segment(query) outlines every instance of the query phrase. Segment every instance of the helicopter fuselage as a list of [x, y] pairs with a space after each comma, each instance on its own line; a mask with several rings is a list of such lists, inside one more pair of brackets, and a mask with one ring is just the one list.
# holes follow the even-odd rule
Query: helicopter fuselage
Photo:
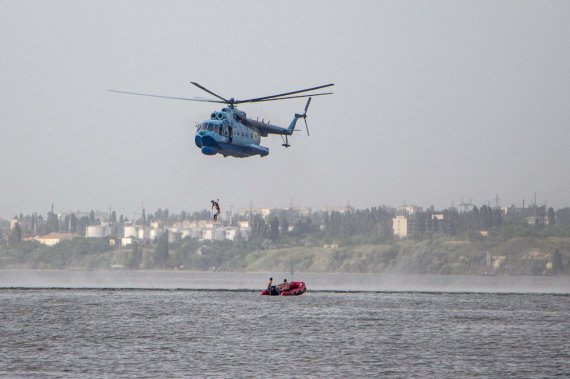
[[[299, 94], [330, 87], [334, 85], [333, 83], [279, 94], [241, 100], [232, 98], [227, 99], [215, 93], [195, 82], [190, 82], [195, 86], [215, 97], [217, 99], [203, 99], [167, 96], [145, 93], [114, 90], [107, 90], [111, 92], [142, 96], [180, 100], [227, 104], [227, 107], [212, 113], [211, 118], [198, 124], [194, 141], [204, 155], [215, 155], [220, 154], [225, 157], [230, 156], [241, 158], [257, 155], [263, 157], [269, 155], [269, 148], [260, 145], [261, 138], [273, 134], [281, 135], [283, 139], [282, 147], [289, 147], [288, 136], [292, 135], [295, 130], [295, 125], [300, 117], [304, 120], [308, 136], [309, 131], [306, 119], [309, 105], [313, 96], [329, 95], [333, 92], [305, 94]], [[265, 102], [308, 97], [303, 114], [295, 114], [289, 126], [286, 128], [256, 120], [248, 119], [243, 111], [236, 109], [236, 104]]]
[[269, 148], [260, 145], [261, 138], [270, 134], [292, 135], [296, 122], [300, 115], [296, 114], [288, 128], [281, 127], [260, 121], [249, 119], [246, 116], [245, 112], [229, 107], [212, 113], [211, 118], [198, 124], [195, 136], [195, 144], [200, 148], [202, 153], [206, 155], [213, 155], [220, 154], [225, 157], [230, 156], [241, 158], [257, 155], [263, 157], [269, 154]]

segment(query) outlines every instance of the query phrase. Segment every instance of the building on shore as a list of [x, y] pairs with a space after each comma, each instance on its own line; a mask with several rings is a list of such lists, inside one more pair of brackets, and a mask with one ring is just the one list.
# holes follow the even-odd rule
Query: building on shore
[[411, 217], [403, 216], [397, 216], [391, 220], [393, 220], [393, 232], [394, 236], [396, 236], [400, 238], [404, 238], [411, 234], [413, 230], [413, 220]]
[[88, 238], [102, 238], [110, 235], [110, 228], [107, 227], [109, 226], [104, 225], [100, 224], [102, 225], [95, 225], [87, 226], [86, 228], [86, 232], [85, 237]]
[[72, 233], [51, 233], [42, 236], [34, 237], [34, 241], [35, 240], [42, 244], [49, 246], [53, 246], [63, 241], [70, 240], [77, 236]]

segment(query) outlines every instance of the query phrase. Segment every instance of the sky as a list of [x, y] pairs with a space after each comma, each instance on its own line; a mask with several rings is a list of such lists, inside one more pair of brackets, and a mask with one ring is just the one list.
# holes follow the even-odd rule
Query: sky
[[[570, 1], [256, 1], [0, 1], [0, 217], [7, 219], [19, 213], [47, 213], [53, 203], [55, 213], [111, 209], [130, 217], [144, 207], [151, 212], [160, 208], [175, 212], [207, 209], [211, 199], [220, 199], [221, 208], [297, 206], [316, 209], [351, 205], [358, 208], [412, 204], [440, 209], [461, 203], [494, 204], [497, 194], [501, 206], [529, 204], [536, 191], [537, 203], [559, 208], [570, 205], [570, 22]], [[304, 131], [293, 134], [290, 149], [282, 149], [280, 136], [264, 137], [261, 144], [271, 149], [269, 156], [242, 159], [204, 156], [194, 144], [195, 123], [205, 120], [219, 105], [125, 95], [105, 91], [111, 89], [184, 97], [209, 97], [189, 82], [194, 81], [225, 97], [252, 98], [335, 82], [332, 95], [313, 98], [308, 114], [310, 137]], [[285, 126], [305, 105], [304, 98], [239, 106], [250, 117]]]

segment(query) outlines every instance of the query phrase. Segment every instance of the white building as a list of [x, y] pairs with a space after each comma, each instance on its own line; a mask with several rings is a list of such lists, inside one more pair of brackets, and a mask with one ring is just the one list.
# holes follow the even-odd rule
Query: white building
[[393, 220], [393, 231], [394, 235], [400, 237], [398, 238], [403, 238], [407, 236], [410, 231], [411, 233], [411, 221], [408, 217], [402, 216], [396, 216]]
[[110, 229], [103, 225], [93, 225], [91, 226], [87, 226], [86, 231], [86, 238], [101, 238], [105, 237], [109, 235]]
[[123, 237], [137, 237], [138, 233], [137, 227], [133, 225], [124, 225], [124, 230]]
[[225, 228], [225, 238], [232, 241], [235, 239], [239, 232], [239, 228], [235, 227], [229, 227]]
[[203, 229], [202, 231], [203, 235], [202, 234], [202, 239], [207, 240], [224, 240], [226, 237], [225, 228], [222, 228], [216, 227], [212, 225], [210, 228]]
[[121, 240], [121, 247], [125, 247], [133, 244], [135, 240], [135, 238], [131, 236], [127, 237], [123, 237]]
[[52, 233], [39, 237], [35, 237], [34, 240], [38, 241], [38, 242], [48, 246], [53, 246], [61, 242], [66, 240], [70, 240], [74, 238], [74, 235], [71, 233]]
[[192, 227], [190, 228], [186, 228], [181, 231], [181, 237], [182, 239], [187, 238], [202, 239], [203, 234], [201, 229], [196, 227]]
[[245, 239], [249, 238], [249, 237], [251, 234], [251, 229], [250, 225], [248, 221], [240, 221], [239, 224], [239, 228], [241, 236]]
[[149, 232], [149, 238], [154, 241], [161, 237], [163, 235], [163, 231], [160, 229], [151, 228]]
[[413, 215], [417, 213], [419, 213], [423, 211], [423, 208], [419, 206], [411, 204], [409, 205], [404, 204], [401, 209], [403, 214], [408, 215]]
[[234, 240], [238, 233], [244, 238], [248, 238], [251, 234], [251, 229], [248, 221], [239, 221], [239, 227], [231, 226], [226, 227], [209, 221], [185, 221], [173, 224], [172, 226], [168, 228], [169, 234], [175, 234], [180, 236], [180, 238], [192, 238], [200, 240]]
[[263, 218], [266, 219], [270, 216], [271, 212], [271, 208], [240, 208], [235, 211], [236, 215], [243, 217], [249, 217], [250, 214], [255, 215], [259, 215]]

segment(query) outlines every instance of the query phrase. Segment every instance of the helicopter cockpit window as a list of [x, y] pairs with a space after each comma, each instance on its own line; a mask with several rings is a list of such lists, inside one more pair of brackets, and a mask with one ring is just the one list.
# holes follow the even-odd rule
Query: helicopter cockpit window
[[216, 134], [220, 134], [220, 128], [219, 126], [215, 126], [214, 129], [214, 131]]
[[207, 126], [208, 131], [212, 131], [213, 129], [213, 125], [212, 124], [208, 124], [208, 128]]

